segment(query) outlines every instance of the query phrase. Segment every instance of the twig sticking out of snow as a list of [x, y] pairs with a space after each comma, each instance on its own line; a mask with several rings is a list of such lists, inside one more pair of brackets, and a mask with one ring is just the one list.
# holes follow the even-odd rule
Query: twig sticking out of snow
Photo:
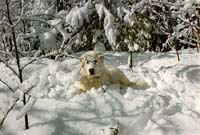
[[106, 128], [102, 129], [103, 131], [103, 135], [118, 135], [120, 130], [120, 126], [119, 122], [115, 120], [111, 120], [111, 126], [109, 126]]
[[133, 59], [132, 52], [133, 51], [129, 52], [128, 63], [130, 69], [132, 69], [133, 65]]

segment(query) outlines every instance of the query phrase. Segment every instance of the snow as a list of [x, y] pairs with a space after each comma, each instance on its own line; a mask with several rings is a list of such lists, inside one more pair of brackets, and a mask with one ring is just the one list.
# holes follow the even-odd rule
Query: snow
[[114, 17], [106, 7], [102, 4], [96, 4], [95, 7], [97, 12], [99, 16], [99, 19], [102, 19], [102, 16], [105, 15], [104, 20], [104, 26], [105, 34], [108, 40], [110, 45], [112, 46], [113, 50], [115, 50], [116, 46], [116, 41], [118, 33], [118, 32], [114, 24]]
[[75, 7], [66, 15], [65, 20], [66, 23], [69, 24], [74, 27], [77, 26], [82, 26], [85, 19], [87, 23], [88, 21], [89, 23], [89, 19], [88, 17], [92, 12], [92, 5], [90, 0], [84, 5], [85, 6], [78, 8], [80, 7]]
[[54, 30], [47, 32], [45, 32], [39, 35], [39, 38], [41, 42], [41, 48], [46, 50], [47, 48], [49, 50], [53, 48], [56, 48], [56, 33], [54, 31], [56, 30], [52, 29]]
[[147, 0], [143, 0], [138, 3], [132, 6], [132, 7], [131, 11], [134, 12], [137, 10], [140, 10], [144, 8], [144, 6], [147, 2]]
[[18, 120], [22, 118], [22, 117], [26, 115], [27, 112], [29, 112], [36, 101], [36, 98], [30, 98], [29, 102], [27, 103], [16, 117], [16, 120]]
[[[105, 93], [101, 88], [97, 90], [93, 89], [85, 93], [79, 94], [74, 86], [74, 82], [79, 79], [79, 60], [70, 58], [66, 58], [63, 62], [56, 62], [46, 59], [39, 60], [26, 68], [24, 72], [24, 83], [20, 85], [19, 82], [12, 72], [0, 62], [0, 78], [8, 83], [14, 89], [22, 89], [25, 93], [30, 86], [34, 86], [29, 95], [32, 95], [27, 106], [23, 107], [22, 102], [18, 101], [16, 106], [8, 115], [0, 132], [0, 134], [11, 135], [34, 135], [38, 134], [45, 135], [97, 135], [113, 135], [117, 130], [119, 135], [196, 135], [200, 134], [200, 83], [200, 54], [192, 49], [179, 51], [181, 61], [177, 61], [176, 55], [175, 51], [164, 53], [155, 53], [149, 52], [133, 54], [133, 67], [132, 72], [127, 66], [128, 53], [122, 52], [107, 52], [105, 56], [105, 61], [106, 65], [112, 65], [121, 69], [131, 81], [145, 80], [150, 86], [145, 90], [126, 88], [120, 89], [119, 85], [113, 85], [105, 87]], [[14, 102], [13, 94], [0, 82], [0, 119], [2, 119]], [[24, 131], [24, 120], [22, 116], [28, 111], [30, 129]], [[31, 60], [30, 58], [23, 58], [21, 63], [24, 64]], [[16, 118], [22, 118], [17, 121]], [[9, 62], [14, 66], [12, 61]], [[33, 97], [36, 97], [37, 102]]]
[[100, 51], [101, 52], [105, 52], [106, 50], [105, 46], [104, 45], [103, 41], [99, 40], [102, 39], [103, 35], [103, 32], [100, 30], [95, 30], [95, 34], [94, 34], [92, 42], [96, 45], [94, 45], [94, 50]]
[[38, 0], [34, 1], [34, 7], [32, 11], [31, 10], [31, 14], [36, 15], [40, 14], [53, 15], [55, 13], [55, 9], [54, 6], [49, 7], [49, 6], [52, 1], [52, 3], [56, 2], [53, 0], [54, 1], [50, 0]]
[[136, 17], [135, 12], [138, 11], [136, 12], [140, 12], [144, 9], [146, 2], [147, 4], [147, 0], [142, 0], [137, 3], [133, 5], [132, 4], [131, 10], [128, 9], [124, 7], [123, 6], [119, 12], [119, 8], [118, 10], [118, 14], [121, 19], [122, 13], [123, 13], [125, 14], [123, 18], [124, 21], [131, 26], [131, 24], [132, 26]]
[[95, 7], [97, 12], [99, 16], [100, 21], [101, 20], [103, 16], [104, 12], [104, 8], [105, 8], [103, 4], [96, 4]]
[[200, 0], [195, 0], [195, 4], [200, 4]]
[[185, 0], [184, 3], [184, 7], [182, 9], [183, 11], [187, 11], [187, 10], [191, 9], [194, 2], [193, 0]]

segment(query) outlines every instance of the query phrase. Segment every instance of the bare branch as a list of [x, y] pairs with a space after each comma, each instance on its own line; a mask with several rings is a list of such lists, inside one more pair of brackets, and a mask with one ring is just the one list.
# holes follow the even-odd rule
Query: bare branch
[[188, 37], [184, 35], [183, 36], [183, 37], [193, 41], [197, 43], [200, 43], [200, 41], [193, 38]]
[[9, 85], [0, 78], [0, 82], [1, 82], [7, 86], [10, 91], [15, 92]]
[[0, 54], [1, 53], [8, 55], [13, 58], [14, 58], [13, 55], [10, 54], [10, 53], [3, 51], [0, 50]]
[[200, 29], [200, 27], [199, 27], [196, 25], [194, 25], [187, 21], [179, 17], [177, 17], [179, 20], [187, 24], [191, 27], [193, 28]]
[[11, 25], [5, 21], [3, 19], [1, 22], [0, 20], [0, 25], [5, 25], [11, 28], [13, 26]]
[[20, 16], [16, 22], [12, 27], [16, 27], [17, 24], [18, 26], [18, 22], [19, 24], [22, 19], [24, 12], [24, 0], [21, 0], [22, 6], [21, 12]]
[[56, 59], [57, 61], [58, 57], [60, 57], [64, 49], [73, 42], [75, 38], [76, 38], [78, 33], [77, 33], [68, 41], [67, 45], [63, 44], [65, 43], [64, 37], [63, 36], [63, 41], [58, 52], [57, 57], [56, 55]]
[[67, 57], [78, 59], [80, 59], [80, 57], [75, 56], [66, 54], [66, 53], [61, 54]]
[[184, 40], [180, 40], [179, 38], [180, 43], [187, 44], [195, 46], [197, 45], [195, 44]]
[[30, 16], [26, 16], [21, 18], [24, 20], [31, 21], [37, 21], [38, 22], [47, 24], [53, 27], [54, 27], [56, 26], [52, 25], [45, 20], [36, 16], [32, 16], [28, 17]]
[[0, 123], [0, 130], [3, 126], [3, 124], [8, 115], [15, 106], [16, 104], [19, 100], [19, 98], [17, 98], [14, 102], [14, 103], [9, 109], [3, 118]]
[[[1, 120], [0, 125], [0, 130], [3, 126], [3, 124], [9, 113], [12, 111], [16, 104], [19, 100], [21, 98], [17, 97], [19, 98], [16, 98], [13, 104], [8, 110], [3, 119]], [[24, 94], [28, 94], [26, 93], [30, 92], [30, 90], [34, 87], [36, 86], [33, 86], [29, 88]]]
[[12, 68], [9, 64], [2, 60], [2, 58], [0, 58], [0, 61], [5, 64], [3, 65], [7, 65], [5, 66], [7, 67], [18, 77], [19, 77], [18, 73], [13, 69], [15, 68]]
[[[24, 0], [21, 0], [22, 6], [22, 7], [21, 11], [20, 16], [15, 23], [16, 24], [11, 23], [10, 17], [9, 14], [8, 8], [7, 6], [7, 11], [8, 13], [5, 15], [8, 15], [9, 23], [5, 22], [6, 21], [1, 21], [0, 24], [4, 24], [11, 28], [13, 28], [17, 26], [20, 22], [22, 19], [24, 12], [24, 5], [23, 7], [24, 3]], [[8, 1], [8, 3], [5, 4], [8, 6], [9, 6], [10, 1], [9, 3]]]
[[24, 65], [21, 69], [22, 72], [24, 69], [25, 68], [29, 65], [38, 60], [41, 59], [45, 58], [56, 55], [58, 53], [55, 52], [51, 52], [53, 53], [50, 53], [44, 56], [37, 58], [34, 59]]

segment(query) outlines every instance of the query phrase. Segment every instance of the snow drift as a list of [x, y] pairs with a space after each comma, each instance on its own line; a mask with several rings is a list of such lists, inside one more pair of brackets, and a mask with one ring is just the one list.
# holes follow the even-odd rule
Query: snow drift
[[[56, 62], [46, 59], [40, 60], [34, 63], [25, 70], [24, 75], [25, 80], [21, 87], [26, 88], [30, 83], [35, 86], [29, 94], [38, 100], [30, 100], [33, 104], [31, 111], [29, 107], [24, 109], [20, 101], [17, 106], [11, 111], [5, 121], [0, 134], [11, 135], [26, 135], [24, 134], [34, 135], [38, 134], [45, 135], [105, 135], [110, 135], [116, 133], [120, 135], [196, 135], [200, 134], [200, 87], [199, 83], [200, 79], [200, 54], [191, 49], [180, 52], [181, 61], [177, 61], [175, 52], [161, 53], [146, 53], [134, 54], [134, 66], [132, 71], [128, 68], [127, 63], [128, 53], [107, 53], [105, 64], [119, 67], [127, 75], [130, 80], [134, 81], [139, 80], [143, 80], [147, 81], [150, 87], [144, 91], [142, 90], [129, 88], [125, 89], [120, 89], [118, 85], [113, 85], [105, 88], [107, 92], [104, 92], [100, 89], [93, 89], [80, 95], [76, 94], [76, 90], [73, 83], [79, 78], [79, 60], [69, 58], [62, 62]], [[0, 105], [1, 109], [0, 120], [12, 104], [13, 99], [5, 86], [0, 82]], [[19, 83], [11, 72], [0, 62], [0, 78], [4, 80], [15, 89], [19, 87]], [[28, 110], [30, 126], [30, 130], [23, 130], [24, 126], [24, 120], [19, 118]], [[28, 62], [29, 58], [23, 58], [22, 63]]]

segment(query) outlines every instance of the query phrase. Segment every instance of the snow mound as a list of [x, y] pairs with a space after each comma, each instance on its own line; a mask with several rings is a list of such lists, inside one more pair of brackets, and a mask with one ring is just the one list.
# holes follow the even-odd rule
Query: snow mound
[[[121, 69], [127, 76], [130, 80], [135, 81], [144, 80], [149, 84], [149, 88], [145, 90], [129, 88], [122, 88], [118, 85], [104, 86], [98, 89], [93, 89], [85, 93], [79, 94], [74, 86], [74, 82], [79, 79], [79, 60], [69, 58], [62, 62], [56, 62], [46, 59], [36, 62], [27, 68], [24, 73], [26, 77], [23, 85], [18, 88], [26, 89], [30, 84], [35, 86], [32, 90], [30, 94], [37, 98], [36, 102], [32, 99], [30, 103], [34, 103], [31, 110], [29, 105], [24, 107], [19, 103], [8, 116], [1, 131], [4, 134], [22, 135], [26, 134], [33, 135], [37, 134], [48, 135], [81, 135], [85, 134], [90, 135], [108, 135], [116, 133], [120, 135], [183, 135], [195, 135], [200, 134], [200, 129], [198, 125], [200, 125], [200, 87], [199, 83], [200, 79], [200, 55], [193, 50], [185, 50], [180, 53], [181, 61], [177, 61], [175, 52], [161, 53], [156, 54], [151, 52], [138, 54], [133, 56], [134, 60], [134, 66], [131, 72], [127, 65], [128, 53], [119, 53], [108, 52], [105, 56], [105, 61], [106, 65], [112, 65]], [[8, 104], [12, 104], [12, 102], [6, 102], [12, 99], [9, 95], [7, 88], [0, 82], [0, 98], [1, 104], [0, 119], [9, 107]], [[30, 130], [23, 130], [23, 119], [16, 120], [16, 117], [23, 116], [25, 111], [29, 111]], [[9, 82], [10, 78], [14, 78], [13, 74], [7, 72], [7, 68], [0, 63], [0, 71], [3, 79]], [[15, 79], [13, 88], [20, 85]], [[29, 62], [29, 59], [24, 59], [23, 63]]]

